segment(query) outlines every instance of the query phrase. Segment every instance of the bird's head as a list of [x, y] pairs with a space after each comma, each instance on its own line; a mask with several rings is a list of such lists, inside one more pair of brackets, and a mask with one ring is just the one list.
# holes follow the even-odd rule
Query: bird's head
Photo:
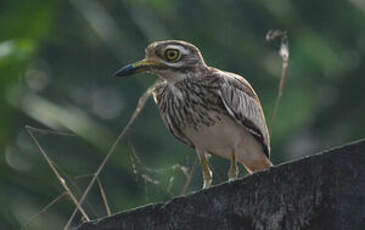
[[199, 49], [193, 45], [187, 42], [175, 40], [168, 40], [166, 41], [160, 41], [151, 43], [145, 50], [145, 57], [143, 60], [124, 66], [115, 73], [115, 76], [126, 76], [141, 72], [146, 72], [155, 74], [169, 82], [175, 82], [184, 79], [185, 77], [192, 76], [196, 73], [199, 73], [207, 68]]

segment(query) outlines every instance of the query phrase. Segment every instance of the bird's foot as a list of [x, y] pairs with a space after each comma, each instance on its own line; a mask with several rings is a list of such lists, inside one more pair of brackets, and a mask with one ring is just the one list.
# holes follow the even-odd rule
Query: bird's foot
[[239, 172], [239, 168], [237, 164], [235, 153], [236, 152], [232, 152], [231, 165], [229, 170], [227, 174], [228, 174], [228, 181], [232, 181], [238, 178]]
[[212, 183], [212, 176], [213, 174], [209, 167], [203, 167], [203, 188], [201, 189], [206, 189], [210, 187]]
[[204, 179], [203, 185], [202, 189], [206, 189], [210, 187], [212, 183], [212, 179], [209, 180], [207, 179], [208, 180]]

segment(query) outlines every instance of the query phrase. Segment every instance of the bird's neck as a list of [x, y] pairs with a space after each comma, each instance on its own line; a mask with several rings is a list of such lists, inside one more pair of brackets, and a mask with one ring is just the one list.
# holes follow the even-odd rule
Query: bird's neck
[[194, 79], [194, 78], [198, 79], [202, 76], [206, 75], [209, 70], [210, 69], [206, 66], [203, 67], [191, 69], [181, 70], [165, 71], [157, 74], [159, 77], [167, 81], [167, 83], [171, 84], [172, 85], [176, 84], [176, 83], [184, 80], [190, 78]]
[[174, 72], [170, 72], [159, 75], [162, 79], [166, 80], [170, 85], [174, 85], [176, 83], [184, 80], [188, 78], [192, 77], [191, 73], [187, 72], [183, 72], [175, 71]]

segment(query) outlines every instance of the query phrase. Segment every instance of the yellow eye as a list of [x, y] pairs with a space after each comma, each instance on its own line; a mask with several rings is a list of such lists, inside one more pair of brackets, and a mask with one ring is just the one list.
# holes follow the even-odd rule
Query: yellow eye
[[171, 61], [177, 61], [180, 57], [180, 52], [178, 50], [174, 49], [167, 49], [165, 52], [165, 56], [166, 60]]

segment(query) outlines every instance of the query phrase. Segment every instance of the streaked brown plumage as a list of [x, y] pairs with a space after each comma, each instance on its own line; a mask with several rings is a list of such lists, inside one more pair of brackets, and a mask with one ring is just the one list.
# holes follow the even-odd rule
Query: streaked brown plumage
[[209, 167], [207, 154], [217, 155], [231, 160], [231, 165], [228, 175], [230, 180], [238, 177], [237, 161], [243, 164], [247, 171], [251, 173], [265, 169], [273, 165], [269, 160], [270, 154], [270, 139], [263, 111], [259, 99], [250, 84], [241, 76], [214, 68], [206, 65], [198, 48], [188, 42], [172, 40], [151, 43], [146, 49], [146, 56], [144, 60], [124, 67], [115, 74], [121, 76], [130, 75], [137, 72], [144, 71], [158, 75], [162, 81], [153, 93], [154, 99], [160, 110], [161, 116], [165, 124], [174, 137], [196, 150], [202, 165], [204, 183], [203, 188], [210, 187], [212, 180], [212, 173]]

